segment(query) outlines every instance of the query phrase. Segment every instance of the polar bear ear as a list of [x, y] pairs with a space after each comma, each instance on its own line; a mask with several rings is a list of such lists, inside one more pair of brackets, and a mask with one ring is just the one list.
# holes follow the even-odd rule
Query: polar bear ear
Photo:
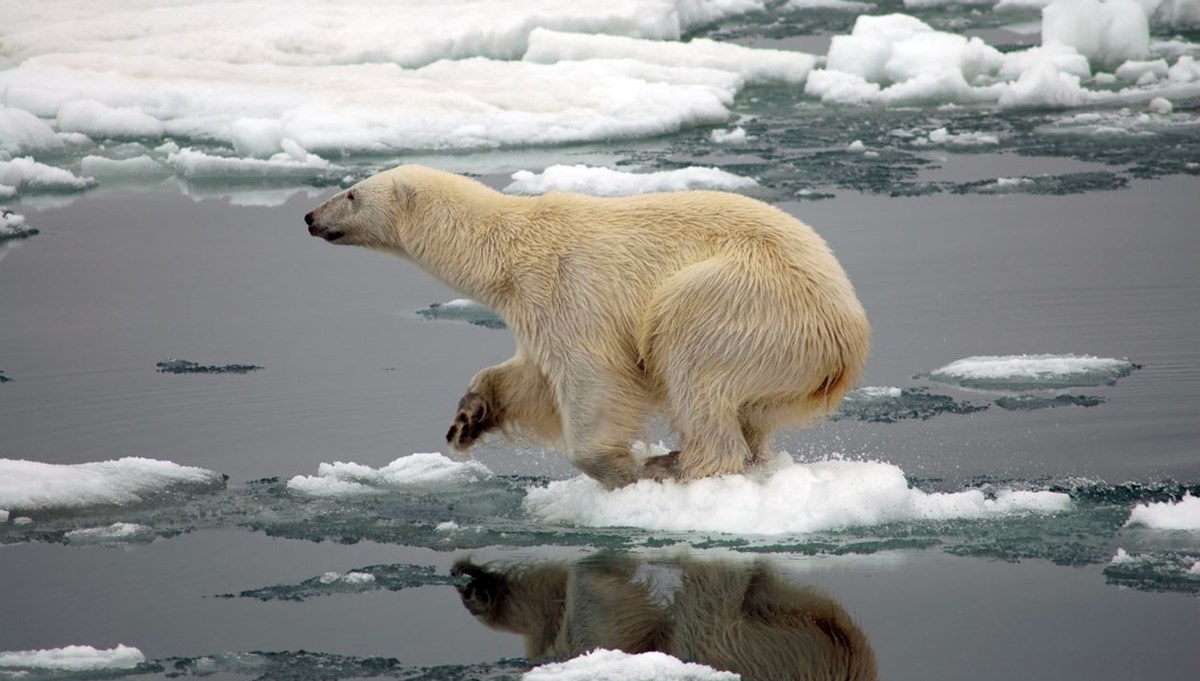
[[402, 210], [406, 212], [412, 209], [416, 194], [416, 190], [414, 186], [405, 181], [403, 177], [396, 175], [393, 179], [394, 188], [399, 206]]

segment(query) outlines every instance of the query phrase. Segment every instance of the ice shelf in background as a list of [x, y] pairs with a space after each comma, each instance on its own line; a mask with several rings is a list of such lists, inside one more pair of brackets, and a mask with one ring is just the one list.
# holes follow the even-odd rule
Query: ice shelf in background
[[503, 189], [508, 194], [540, 194], [552, 191], [576, 192], [598, 196], [620, 196], [647, 193], [703, 189], [732, 191], [749, 189], [758, 185], [754, 179], [740, 176], [712, 167], [693, 167], [645, 173], [628, 172], [605, 168], [582, 165], [553, 165], [539, 173], [523, 170], [512, 174], [513, 182]]

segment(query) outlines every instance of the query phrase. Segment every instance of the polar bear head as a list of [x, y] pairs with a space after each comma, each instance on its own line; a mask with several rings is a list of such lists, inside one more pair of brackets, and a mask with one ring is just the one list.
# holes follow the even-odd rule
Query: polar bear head
[[402, 233], [405, 225], [408, 205], [414, 192], [412, 186], [403, 180], [401, 167], [374, 175], [335, 195], [304, 216], [310, 234], [335, 244], [404, 251]]

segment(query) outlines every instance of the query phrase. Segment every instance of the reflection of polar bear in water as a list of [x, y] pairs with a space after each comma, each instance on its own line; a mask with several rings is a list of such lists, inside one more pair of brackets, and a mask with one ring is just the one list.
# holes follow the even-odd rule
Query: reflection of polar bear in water
[[676, 561], [645, 563], [627, 555], [601, 553], [571, 565], [551, 562], [529, 564], [494, 570], [462, 560], [454, 566], [453, 574], [470, 577], [470, 582], [459, 589], [464, 604], [485, 626], [525, 636], [527, 657], [536, 661], [564, 659], [598, 648], [618, 649], [631, 654], [655, 651], [742, 675], [746, 681], [800, 679], [876, 680], [875, 656], [864, 634], [837, 602], [811, 588], [787, 584], [769, 563], [737, 564], [684, 557]]
[[[508, 197], [467, 178], [417, 166], [403, 166], [366, 179], [305, 215], [310, 233], [333, 243], [365, 246], [407, 258], [460, 291], [498, 311], [517, 338], [516, 356], [473, 376], [447, 438], [456, 448], [467, 449], [483, 433], [496, 429], [528, 432], [550, 441], [564, 441], [571, 463], [610, 488], [627, 484], [642, 476], [690, 478], [737, 473], [765, 458], [774, 429], [829, 413], [858, 379], [868, 354], [869, 326], [847, 276], [823, 240], [809, 227], [781, 211], [751, 198], [720, 192], [680, 192], [608, 199], [560, 192], [537, 197]], [[680, 452], [650, 460], [642, 471], [629, 452], [651, 414], [664, 414], [680, 437]]]

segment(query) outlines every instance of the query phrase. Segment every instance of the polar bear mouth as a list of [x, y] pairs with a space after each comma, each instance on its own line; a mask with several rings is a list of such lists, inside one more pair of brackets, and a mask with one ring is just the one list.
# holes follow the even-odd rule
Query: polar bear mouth
[[327, 242], [335, 242], [340, 239], [346, 236], [346, 232], [342, 231], [331, 231], [325, 233], [321, 235]]

